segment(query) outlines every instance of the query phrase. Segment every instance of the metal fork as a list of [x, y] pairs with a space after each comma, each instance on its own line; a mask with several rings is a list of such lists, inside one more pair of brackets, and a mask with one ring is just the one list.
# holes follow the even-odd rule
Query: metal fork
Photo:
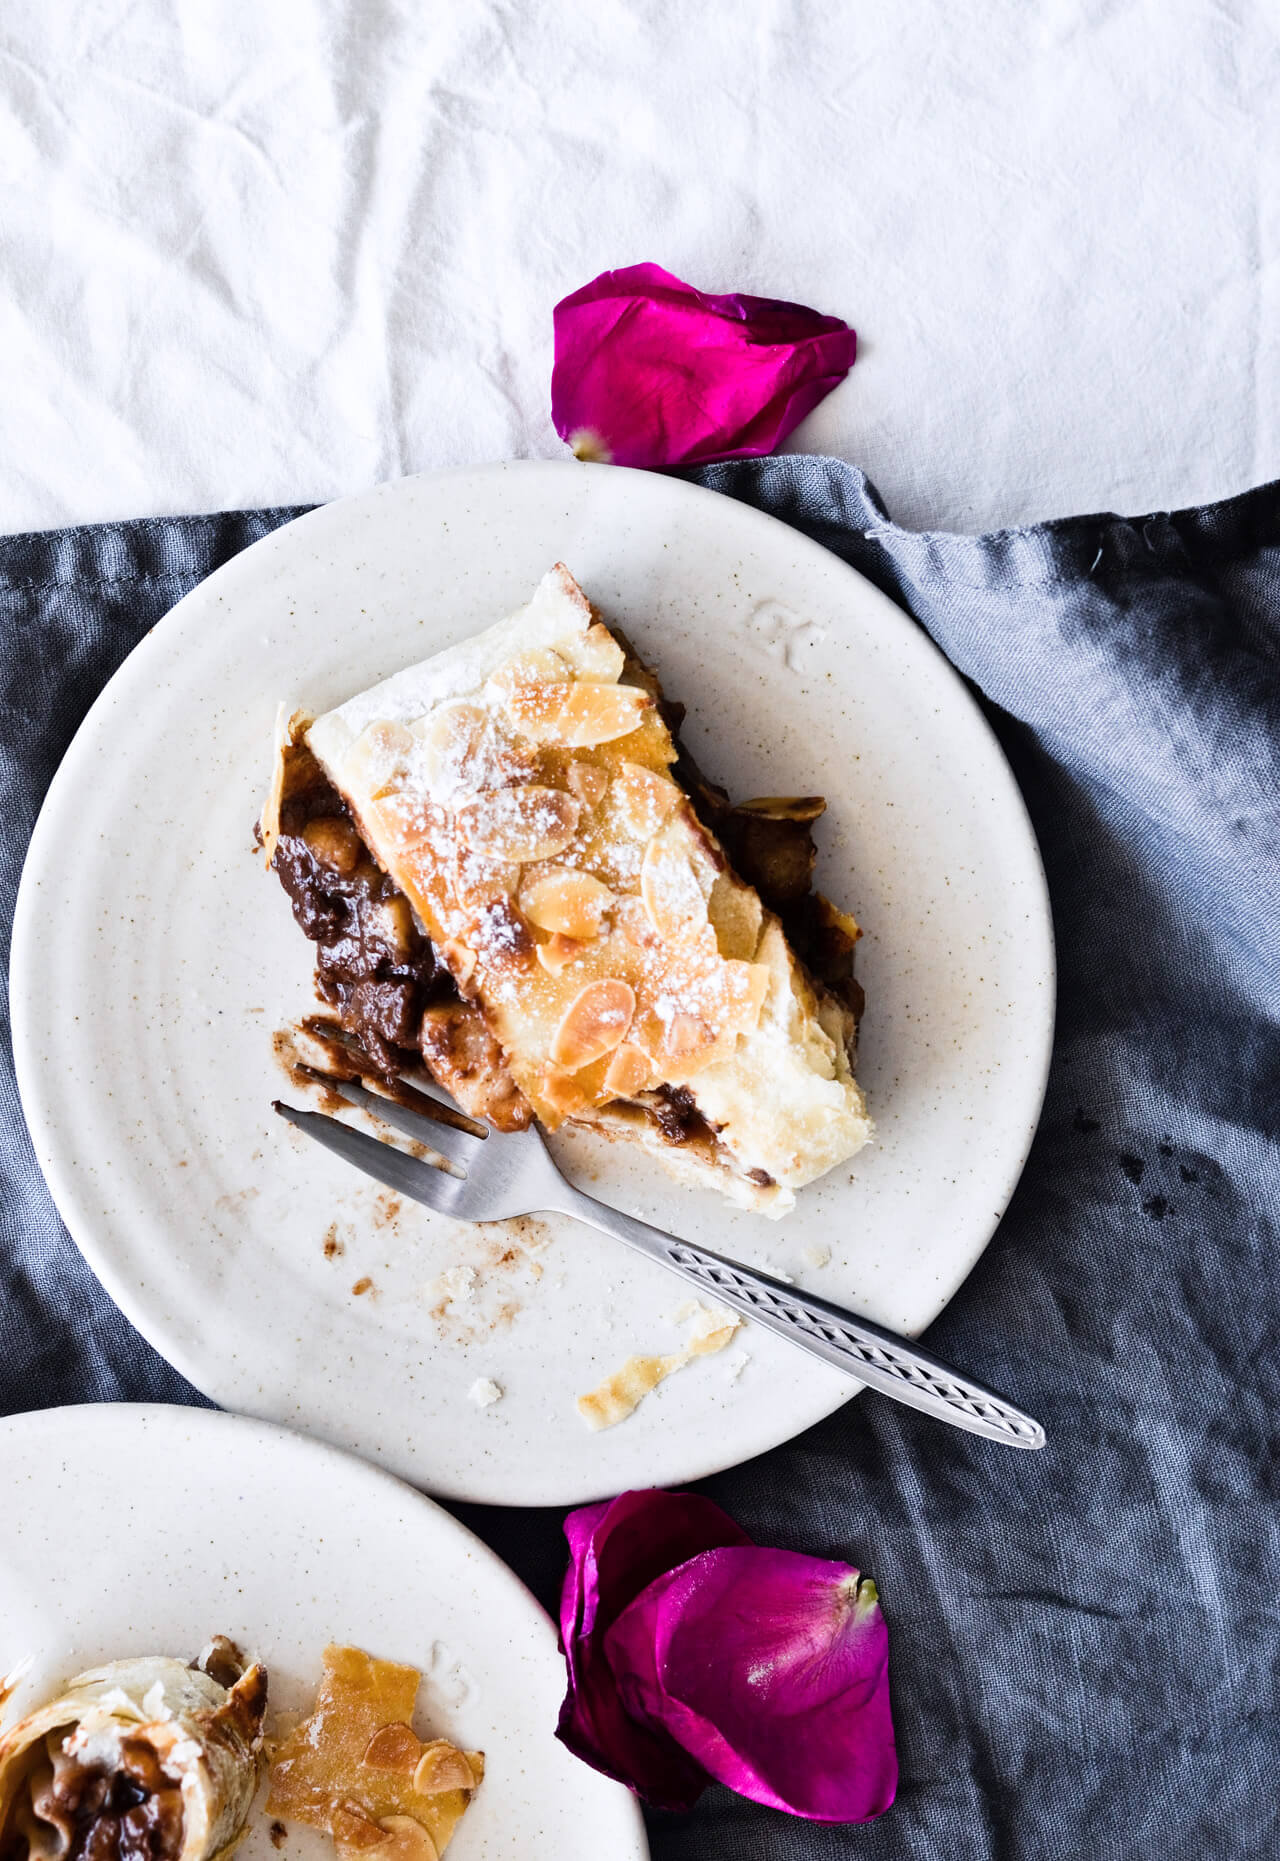
[[499, 1135], [442, 1103], [448, 1124], [376, 1094], [354, 1082], [325, 1078], [325, 1086], [425, 1147], [439, 1162], [413, 1156], [324, 1114], [274, 1102], [274, 1109], [297, 1128], [384, 1185], [436, 1211], [461, 1220], [490, 1221], [552, 1210], [576, 1217], [676, 1273], [715, 1300], [898, 1401], [964, 1429], [1014, 1447], [1037, 1450], [1046, 1443], [1042, 1426], [1002, 1397], [958, 1373], [920, 1347], [816, 1295], [801, 1290], [766, 1273], [677, 1238], [602, 1203], [569, 1184], [559, 1172], [535, 1125], [519, 1134]]

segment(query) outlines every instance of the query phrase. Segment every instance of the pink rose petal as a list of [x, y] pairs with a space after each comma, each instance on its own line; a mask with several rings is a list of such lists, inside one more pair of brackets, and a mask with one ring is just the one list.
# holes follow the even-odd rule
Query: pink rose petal
[[856, 351], [856, 334], [845, 322], [793, 303], [738, 294], [702, 294], [654, 264], [644, 263], [603, 274], [556, 305], [552, 409], [556, 431], [580, 456], [647, 468], [685, 466], [770, 453], [852, 368]]
[[887, 1810], [896, 1792], [897, 1764], [888, 1685], [888, 1636], [873, 1584], [848, 1565], [742, 1544], [703, 1552], [649, 1584], [604, 1635], [605, 1653], [630, 1716], [666, 1734], [714, 1777], [744, 1796], [803, 1817], [828, 1822], [865, 1822]]
[[569, 1673], [556, 1735], [585, 1762], [632, 1787], [653, 1805], [687, 1810], [708, 1781], [706, 1772], [659, 1728], [629, 1719], [604, 1654], [604, 1636], [623, 1609], [656, 1577], [698, 1552], [717, 1546], [750, 1544], [746, 1534], [713, 1503], [695, 1495], [651, 1491], [627, 1493], [612, 1501], [576, 1510], [564, 1522], [571, 1555], [561, 1597], [561, 1640]]

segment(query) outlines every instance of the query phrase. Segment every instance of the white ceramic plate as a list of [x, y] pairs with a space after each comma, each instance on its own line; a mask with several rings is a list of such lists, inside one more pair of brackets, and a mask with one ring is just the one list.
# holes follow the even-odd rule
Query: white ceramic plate
[[[913, 622], [834, 557], [781, 524], [719, 495], [654, 475], [568, 463], [510, 465], [403, 480], [304, 517], [243, 553], [183, 600], [138, 647], [87, 717], [49, 792], [24, 873], [15, 929], [12, 989], [19, 1081], [36, 1148], [65, 1221], [106, 1288], [146, 1336], [199, 1387], [224, 1405], [304, 1427], [449, 1496], [501, 1503], [553, 1503], [693, 1479], [785, 1440], [850, 1396], [851, 1382], [759, 1331], [675, 1376], [618, 1429], [591, 1436], [574, 1401], [632, 1352], [674, 1348], [682, 1285], [568, 1220], [501, 1230], [465, 1228], [393, 1199], [273, 1117], [269, 1102], [285, 1089], [270, 1036], [311, 1005], [312, 952], [251, 848], [279, 699], [320, 710], [514, 610], [559, 558], [690, 707], [687, 735], [697, 759], [737, 795], [825, 793], [819, 884], [865, 925], [858, 966], [869, 997], [859, 1069], [879, 1128], [876, 1145], [808, 1191], [780, 1224], [672, 1186], [654, 1165], [586, 1136], [557, 1145], [570, 1170], [600, 1194], [685, 1236], [773, 1268], [905, 1332], [926, 1326], [962, 1281], [992, 1233], [1021, 1169], [1041, 1103], [1051, 1039], [1054, 965], [1044, 876], [1021, 798], [990, 730], [958, 678]], [[467, 1395], [478, 1377], [498, 1382], [504, 1399], [483, 1411]]]
[[[201, 1410], [108, 1404], [47, 1411], [0, 1421], [0, 1483], [6, 1520], [0, 1538], [0, 1674], [31, 1660], [4, 1718], [9, 1724], [58, 1692], [66, 1678], [107, 1660], [156, 1652], [192, 1658], [213, 1633], [223, 1633], [267, 1665], [271, 1711], [305, 1712], [314, 1698], [326, 1643], [346, 1643], [423, 1670], [416, 1728], [486, 1752], [486, 1776], [448, 1852], [450, 1861], [643, 1860], [649, 1855], [638, 1808], [629, 1793], [578, 1762], [553, 1738], [564, 1676], [553, 1627], [533, 1597], [486, 1547], [431, 1501], [352, 1457], [279, 1428]], [[296, 1824], [279, 1852], [270, 1840], [260, 1798], [238, 1861], [334, 1861], [329, 1840]]]

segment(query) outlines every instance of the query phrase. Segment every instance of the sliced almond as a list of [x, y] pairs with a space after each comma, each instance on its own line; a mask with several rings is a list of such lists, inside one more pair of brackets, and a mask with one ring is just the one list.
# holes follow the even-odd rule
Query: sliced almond
[[486, 681], [486, 693], [496, 704], [505, 705], [517, 688], [530, 684], [562, 682], [571, 679], [575, 669], [567, 657], [551, 648], [531, 648], [514, 655], [495, 670]]
[[555, 1066], [548, 1066], [539, 1074], [536, 1091], [543, 1104], [538, 1108], [541, 1116], [544, 1106], [559, 1120], [571, 1116], [585, 1107], [589, 1101], [587, 1093], [570, 1073]]
[[479, 1781], [466, 1755], [446, 1739], [438, 1739], [425, 1744], [413, 1777], [413, 1788], [422, 1795], [432, 1795], [451, 1790], [472, 1790]]
[[550, 1053], [553, 1061], [575, 1073], [617, 1047], [625, 1037], [635, 1013], [636, 1000], [634, 992], [626, 982], [611, 978], [587, 984], [570, 1003], [551, 1042]]
[[557, 681], [532, 683], [515, 687], [506, 702], [506, 711], [514, 727], [532, 742], [554, 742], [569, 747], [588, 747], [622, 738], [636, 729], [654, 705], [647, 695], [633, 688], [602, 684]]
[[615, 683], [622, 673], [625, 665], [625, 655], [606, 627], [594, 622], [585, 633], [562, 641], [558, 650], [570, 663], [580, 679]]
[[407, 1723], [395, 1722], [384, 1726], [374, 1733], [363, 1754], [362, 1763], [372, 1768], [409, 1775], [414, 1774], [424, 1751], [422, 1742]]
[[542, 929], [584, 941], [592, 939], [600, 933], [614, 898], [613, 890], [589, 873], [568, 867], [552, 867], [524, 875], [519, 894], [519, 906], [530, 922]]
[[557, 932], [536, 946], [536, 956], [540, 965], [551, 975], [558, 975], [591, 946], [588, 942], [569, 937]]
[[708, 917], [715, 933], [720, 956], [750, 962], [757, 948], [763, 919], [763, 910], [758, 893], [728, 872], [717, 875], [708, 900]]
[[392, 1815], [382, 1818], [380, 1825], [388, 1837], [387, 1845], [379, 1849], [379, 1861], [439, 1861], [439, 1851], [429, 1831], [413, 1817], [399, 1815]]
[[647, 845], [641, 869], [641, 894], [648, 917], [656, 932], [667, 942], [682, 943], [697, 935], [708, 922], [707, 902], [716, 874], [709, 861], [697, 858], [697, 845], [680, 817], [672, 816]]
[[691, 1079], [713, 1062], [731, 1055], [737, 1042], [737, 1030], [718, 1031], [705, 1018], [690, 1010], [681, 1010], [661, 1020], [650, 1012], [638, 1024], [632, 1036], [651, 1057], [656, 1076], [668, 1084], [681, 1084]]
[[613, 914], [614, 933], [625, 943], [635, 949], [647, 952], [651, 955], [662, 948], [662, 940], [654, 928], [642, 899], [636, 895], [620, 898]]
[[374, 1849], [384, 1849], [390, 1840], [389, 1832], [366, 1814], [359, 1804], [347, 1800], [334, 1808], [330, 1822], [330, 1831], [340, 1855], [360, 1855]]
[[612, 794], [624, 828], [633, 839], [645, 843], [655, 835], [680, 799], [680, 791], [674, 782], [633, 761], [622, 761], [612, 783]]
[[560, 790], [534, 785], [485, 791], [464, 804], [455, 817], [458, 834], [470, 849], [488, 858], [504, 862], [520, 863], [554, 857], [570, 845], [578, 824], [580, 805], [574, 797]]
[[485, 712], [475, 705], [461, 701], [442, 704], [418, 726], [419, 753], [429, 789], [437, 798], [448, 801], [458, 792], [471, 791], [485, 784], [486, 776], [476, 769], [481, 757], [481, 748], [488, 724]]
[[597, 806], [604, 796], [609, 786], [609, 776], [605, 770], [593, 764], [578, 760], [570, 761], [565, 773], [565, 780], [570, 790], [587, 810]]
[[649, 1056], [638, 1045], [625, 1040], [613, 1053], [603, 1081], [605, 1089], [616, 1096], [630, 1097], [647, 1088], [654, 1080], [654, 1068]]
[[666, 1023], [662, 1046], [663, 1052], [677, 1059], [687, 1058], [712, 1044], [716, 1037], [715, 1030], [697, 1015], [684, 1011], [677, 1011]]
[[489, 857], [464, 844], [457, 844], [454, 850], [454, 891], [459, 903], [473, 907], [481, 907], [514, 895], [520, 881], [521, 867], [517, 862]]
[[817, 819], [826, 809], [826, 801], [823, 797], [808, 796], [804, 797], [767, 797], [757, 798], [735, 805], [735, 812], [754, 815], [776, 822], [808, 823]]
[[361, 783], [375, 800], [395, 791], [401, 784], [408, 768], [416, 740], [406, 724], [389, 720], [379, 720], [368, 726], [355, 746], [347, 766], [348, 782], [357, 771]]

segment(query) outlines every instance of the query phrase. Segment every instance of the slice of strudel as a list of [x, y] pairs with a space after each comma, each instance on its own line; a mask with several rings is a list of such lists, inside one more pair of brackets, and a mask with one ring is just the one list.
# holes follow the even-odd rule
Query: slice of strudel
[[689, 1179], [716, 1185], [738, 1203], [781, 1214], [798, 1188], [860, 1150], [872, 1130], [851, 1063], [860, 993], [851, 976], [856, 923], [810, 889], [817, 798], [756, 801], [737, 808], [693, 766], [675, 736], [681, 714], [623, 640], [599, 621], [568, 570], [557, 564], [517, 615], [312, 719], [298, 713], [281, 723], [273, 787], [259, 828], [264, 847], [318, 953], [318, 985], [337, 1020], [307, 1024], [350, 1064], [353, 1051], [388, 1081], [420, 1063], [469, 1110], [508, 1130], [537, 1117], [549, 1131], [568, 1121], [641, 1143]]

